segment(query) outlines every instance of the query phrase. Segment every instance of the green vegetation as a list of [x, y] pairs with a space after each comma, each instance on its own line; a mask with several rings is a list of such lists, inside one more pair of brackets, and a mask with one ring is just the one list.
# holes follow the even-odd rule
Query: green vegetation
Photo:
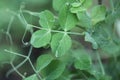
[[[108, 3], [98, 4], [94, 2], [98, 0], [11, 0], [11, 3], [7, 0], [3, 0], [0, 4], [0, 22], [1, 20], [0, 27], [0, 72], [2, 72], [4, 68], [7, 68], [6, 73], [2, 74], [7, 78], [9, 78], [11, 74], [15, 78], [11, 78], [11, 80], [69, 80], [111, 80], [116, 79], [114, 80], [119, 80], [120, 72], [119, 65], [120, 67], [120, 32], [119, 34], [120, 28], [120, 0], [108, 0]], [[2, 80], [6, 78], [0, 78]]]

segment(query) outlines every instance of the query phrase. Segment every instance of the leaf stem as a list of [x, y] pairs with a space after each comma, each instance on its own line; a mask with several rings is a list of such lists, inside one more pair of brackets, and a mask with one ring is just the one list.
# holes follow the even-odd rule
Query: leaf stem
[[[14, 66], [14, 68], [8, 71], [6, 75], [8, 77], [11, 73], [15, 71], [19, 68], [25, 63], [26, 63], [28, 59], [26, 57], [23, 61], [16, 66]], [[17, 73], [18, 73], [18, 72], [17, 71]]]
[[36, 70], [30, 59], [30, 57], [28, 60], [31, 66], [36, 74], [37, 77], [38, 75], [38, 79], [42, 80], [42, 78]]
[[[66, 33], [72, 35], [84, 35], [84, 32], [80, 33], [76, 32], [69, 32], [56, 30], [51, 30], [51, 32], [62, 33]], [[45, 28], [41, 28], [41, 27], [30, 24], [29, 25], [28, 23], [29, 27], [33, 27], [38, 29], [45, 30], [49, 31], [49, 29]]]
[[14, 52], [10, 51], [6, 49], [3, 51], [16, 55], [20, 57], [26, 58], [27, 56]]
[[10, 42], [9, 41], [11, 47], [13, 44], [12, 35], [11, 37], [10, 30], [12, 26], [11, 26], [14, 20], [14, 16], [12, 16], [8, 25], [8, 26], [6, 33], [7, 36], [6, 37], [6, 40], [8, 36], [8, 38]]
[[32, 12], [27, 10], [23, 10], [22, 12], [30, 14], [30, 15], [39, 17], [40, 13], [36, 12]]
[[105, 75], [105, 71], [103, 65], [99, 54], [98, 51], [96, 52], [98, 61], [100, 65], [101, 70], [103, 75]]
[[84, 76], [85, 80], [89, 80], [90, 79], [86, 76], [88, 75], [85, 75], [82, 71], [78, 72], [80, 73]]
[[13, 64], [12, 62], [10, 63], [14, 71], [16, 71], [22, 78], [23, 79], [26, 77], [20, 73]]

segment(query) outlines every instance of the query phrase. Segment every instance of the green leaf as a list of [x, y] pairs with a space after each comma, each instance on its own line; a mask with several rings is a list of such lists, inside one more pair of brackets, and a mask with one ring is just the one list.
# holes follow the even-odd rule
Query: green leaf
[[68, 35], [64, 33], [65, 34], [61, 33], [55, 33], [57, 34], [53, 35], [51, 43], [51, 47], [54, 54], [55, 52], [55, 56], [58, 57], [59, 57], [65, 54], [66, 52], [67, 54], [67, 52], [71, 47], [72, 43], [71, 39]]
[[110, 54], [114, 54], [114, 55], [118, 52], [120, 48], [119, 49], [119, 44], [118, 46], [114, 40], [115, 39], [115, 35], [112, 34], [111, 36], [111, 31], [112, 33], [113, 29], [112, 25], [109, 25], [103, 22], [102, 23], [96, 24], [94, 30], [94, 31], [91, 36], [93, 37], [99, 46], [100, 50], [101, 48], [103, 52], [104, 50], [105, 54], [106, 52], [108, 56], [108, 52]]
[[87, 32], [85, 34], [85, 41], [91, 42], [94, 49], [97, 49], [98, 48], [98, 44], [97, 43], [94, 39], [95, 38], [91, 38], [93, 37]]
[[60, 11], [63, 6], [68, 5], [73, 2], [75, 1], [73, 0], [53, 0], [53, 7], [56, 11]]
[[47, 45], [48, 44], [49, 44], [51, 38], [51, 34], [50, 31], [43, 30], [39, 30], [35, 32], [32, 34], [32, 35], [30, 43], [36, 48], [39, 48]]
[[92, 0], [80, 0], [80, 2], [75, 2], [71, 4], [72, 8], [71, 6], [70, 10], [73, 14], [74, 13], [82, 12], [87, 10], [87, 8], [89, 8], [92, 4]]
[[77, 23], [77, 19], [75, 15], [71, 13], [69, 12], [71, 11], [69, 11], [67, 6], [64, 6], [60, 11], [59, 17], [59, 21], [61, 26], [63, 30], [69, 30], [73, 28], [73, 26], [74, 28]]
[[80, 7], [82, 3], [75, 2], [70, 5], [73, 7]]
[[[111, 26], [109, 27], [108, 25], [105, 24], [105, 23], [100, 23], [100, 24], [97, 24], [95, 25], [94, 32], [92, 33], [92, 36], [100, 47], [107, 46], [110, 43], [110, 38], [111, 38], [111, 32], [113, 29]], [[111, 28], [110, 28], [111, 27]]]
[[50, 63], [53, 59], [52, 55], [50, 54], [46, 54], [42, 55], [37, 58], [37, 62], [36, 65], [37, 71], [40, 71], [44, 68], [49, 64], [50, 64]]
[[112, 12], [112, 11], [108, 13], [107, 14], [105, 21], [108, 23], [112, 25], [113, 23], [114, 25], [114, 22], [118, 19], [120, 19], [120, 8], [118, 11], [118, 9], [114, 12]]
[[84, 0], [82, 4], [83, 7], [88, 8], [92, 5], [93, 1], [94, 0]]
[[91, 66], [92, 64], [90, 55], [86, 54], [88, 53], [83, 50], [74, 50], [73, 55], [75, 58], [75, 60], [74, 65], [76, 69], [84, 70], [88, 70]]
[[55, 20], [54, 16], [50, 11], [46, 10], [44, 12], [43, 10], [40, 14], [40, 18], [39, 22], [40, 24], [43, 28], [47, 28], [50, 29], [54, 27], [54, 24]]
[[86, 0], [79, 0], [81, 4], [84, 4], [82, 3]]
[[119, 55], [120, 48], [119, 45], [118, 45], [111, 40], [111, 41], [108, 42], [110, 43], [105, 46], [100, 46], [102, 50], [102, 51], [107, 52], [105, 53], [110, 56], [117, 55], [115, 56]]
[[99, 5], [97, 6], [96, 6], [93, 8], [91, 13], [92, 17], [92, 24], [94, 25], [101, 21], [105, 20], [106, 10], [105, 6]]
[[86, 12], [78, 12], [77, 15], [78, 18], [80, 23], [79, 22], [80, 26], [87, 28], [91, 28], [92, 26], [91, 19]]
[[71, 13], [75, 13], [82, 12], [86, 11], [86, 8], [85, 8], [81, 6], [82, 7], [71, 7], [70, 9]]
[[57, 11], [59, 11], [64, 4], [65, 4], [66, 0], [53, 0], [53, 8]]
[[42, 70], [43, 78], [44, 76], [45, 80], [55, 80], [63, 73], [65, 68], [65, 64], [63, 62], [56, 60], [55, 60], [51, 62], [46, 68]]
[[37, 74], [34, 74], [24, 79], [25, 80], [39, 80], [36, 75]]
[[111, 77], [107, 75], [104, 75], [100, 72], [94, 68], [93, 69], [89, 69], [88, 72], [93, 75], [96, 79], [97, 80], [111, 80]]

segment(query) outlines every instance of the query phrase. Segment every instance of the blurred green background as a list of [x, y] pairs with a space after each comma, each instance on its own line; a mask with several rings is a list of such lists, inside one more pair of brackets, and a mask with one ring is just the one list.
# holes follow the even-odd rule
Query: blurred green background
[[[25, 26], [23, 21], [17, 16], [19, 12], [21, 7], [24, 7], [25, 10], [29, 10], [35, 12], [39, 12], [46, 9], [52, 9], [51, 6], [51, 0], [1, 0], [0, 3], [0, 80], [19, 80], [22, 78], [15, 72], [14, 72], [7, 77], [6, 75], [8, 71], [12, 68], [10, 64], [10, 62], [14, 57], [15, 59], [15, 61], [13, 61], [14, 65], [18, 65], [20, 62], [24, 60], [24, 58], [15, 56], [15, 55], [9, 53], [4, 51], [6, 49], [8, 50], [26, 55], [27, 55], [28, 51], [29, 51], [29, 47], [25, 47], [22, 42], [22, 38], [26, 29], [26, 26]], [[23, 75], [25, 73], [23, 72], [29, 73], [25, 76], [32, 74], [33, 72], [32, 68], [29, 65], [31, 65], [27, 63], [23, 65], [21, 69], [20, 67], [19, 69]], [[31, 24], [38, 25], [38, 19], [40, 19], [35, 17], [28, 15], [30, 14], [24, 14], [27, 21]], [[24, 40], [27, 42], [29, 41], [31, 36], [29, 31], [28, 31]], [[44, 50], [42, 49], [34, 49], [33, 52], [34, 53], [40, 53]], [[33, 63], [35, 61], [39, 54], [34, 55], [33, 53], [32, 58]], [[11, 44], [9, 36], [8, 36], [10, 33], [12, 40], [13, 44]], [[12, 23], [10, 22], [13, 16], [15, 16], [13, 21]], [[10, 23], [10, 27], [9, 34], [7, 33], [8, 29]]]

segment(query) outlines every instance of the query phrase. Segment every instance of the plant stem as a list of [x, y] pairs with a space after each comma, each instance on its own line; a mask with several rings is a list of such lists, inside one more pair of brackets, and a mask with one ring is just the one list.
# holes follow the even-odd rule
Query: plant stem
[[10, 63], [12, 67], [14, 70], [14, 72], [15, 70], [17, 74], [18, 73], [22, 78], [23, 79], [26, 77], [20, 73], [13, 64], [12, 62]]
[[30, 57], [28, 60], [32, 68], [36, 74], [36, 76], [37, 76], [39, 80], [42, 80], [42, 78], [36, 70], [33, 64], [30, 59]]
[[111, 6], [112, 12], [115, 12], [114, 7], [113, 0], [110, 0], [110, 4]]
[[20, 57], [26, 58], [27, 56], [14, 52], [10, 51], [6, 49], [3, 51], [16, 55]]
[[13, 42], [12, 37], [10, 33], [11, 26], [14, 20], [14, 16], [12, 16], [8, 25], [7, 31], [6, 32], [6, 36], [7, 34], [6, 38], [7, 40], [7, 36], [9, 40], [10, 42], [9, 41], [10, 45], [11, 47], [13, 44]]
[[101, 70], [103, 75], [105, 75], [105, 71], [101, 60], [100, 56], [98, 52], [96, 52], [98, 61], [100, 65]]

